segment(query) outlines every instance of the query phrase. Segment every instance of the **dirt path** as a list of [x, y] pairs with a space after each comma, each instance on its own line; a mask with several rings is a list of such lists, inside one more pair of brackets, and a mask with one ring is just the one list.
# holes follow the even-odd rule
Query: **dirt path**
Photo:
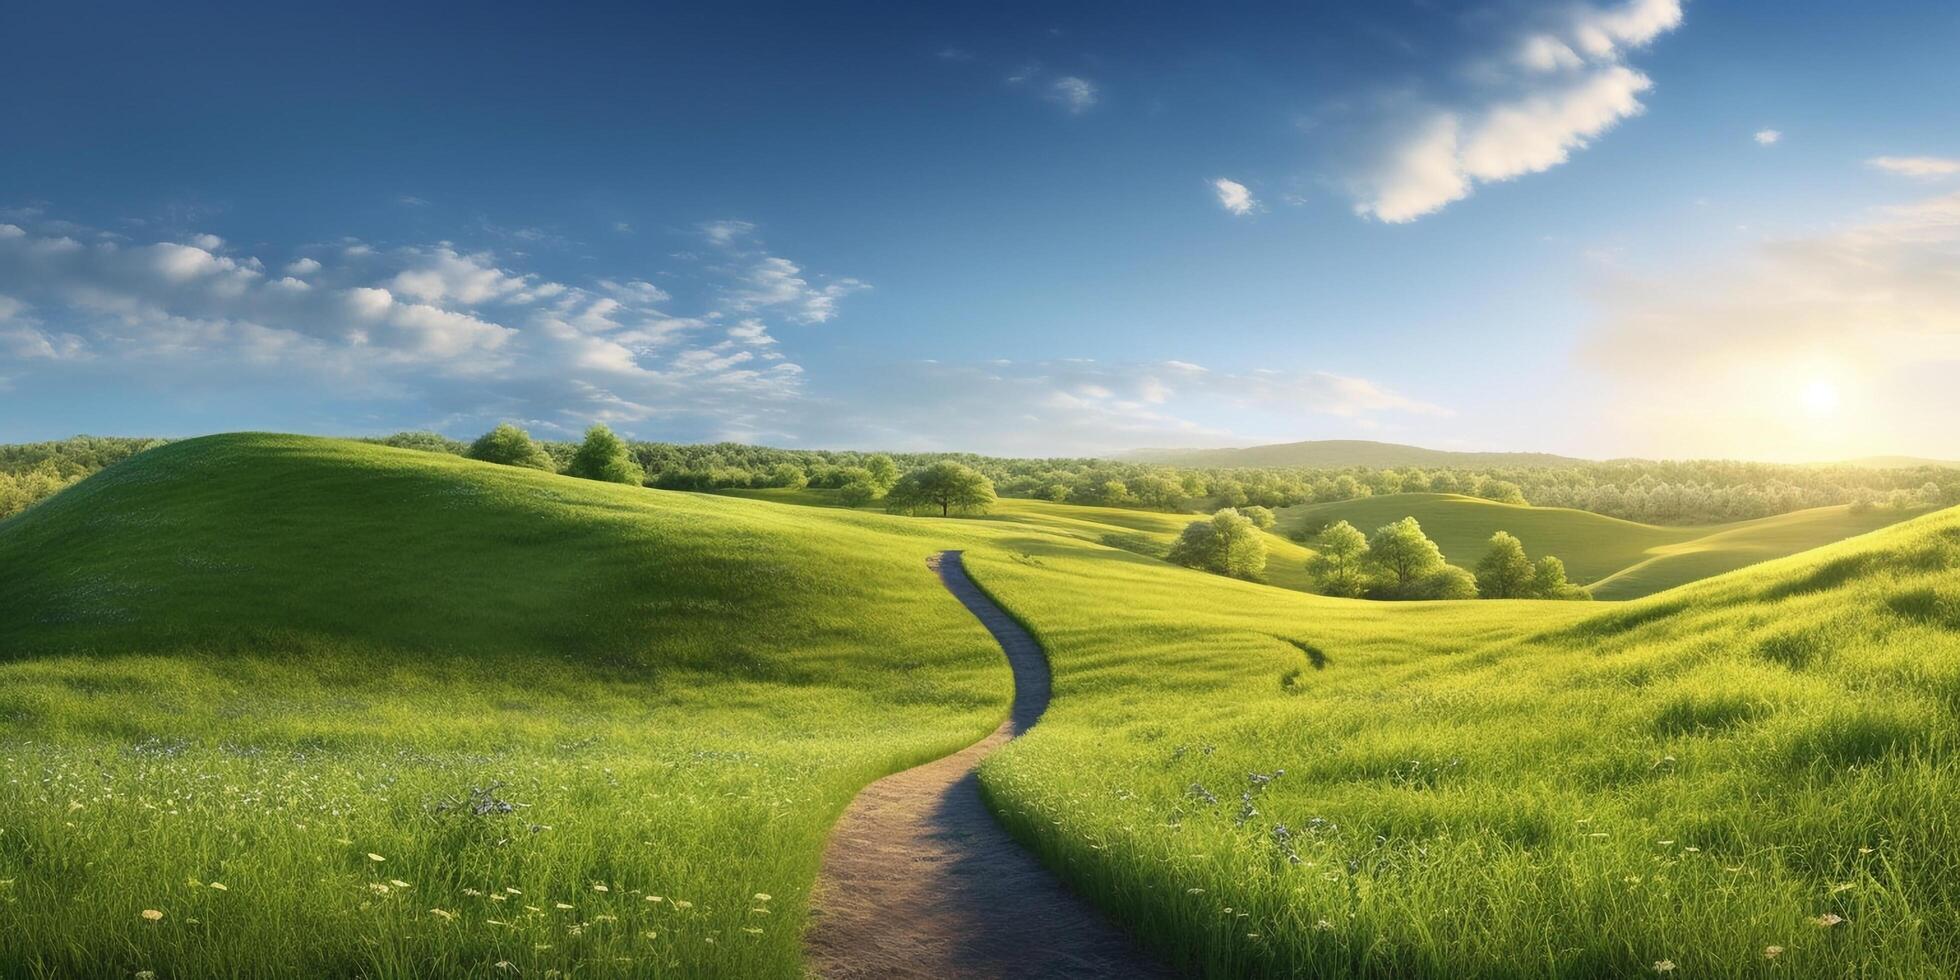
[[805, 943], [812, 975], [829, 978], [908, 977], [935, 978], [1166, 977], [1171, 975], [1060, 883], [998, 825], [982, 801], [975, 768], [986, 755], [1033, 725], [1050, 702], [1050, 677], [1045, 655], [1032, 637], [980, 591], [967, 576], [958, 551], [948, 551], [929, 560], [946, 586], [989, 630], [1007, 653], [1016, 686], [1010, 718], [988, 737], [958, 753], [879, 780], [860, 792], [834, 829], [823, 860], [813, 904], [813, 924]]

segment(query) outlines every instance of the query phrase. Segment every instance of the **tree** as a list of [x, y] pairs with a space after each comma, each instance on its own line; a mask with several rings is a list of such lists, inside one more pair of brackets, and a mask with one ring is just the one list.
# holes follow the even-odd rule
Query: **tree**
[[1272, 510], [1263, 506], [1252, 505], [1239, 509], [1241, 515], [1252, 521], [1255, 526], [1262, 530], [1269, 530], [1276, 526], [1277, 520], [1276, 516]]
[[880, 495], [886, 492], [898, 481], [900, 474], [898, 466], [890, 456], [885, 454], [876, 454], [864, 460], [864, 469], [869, 472], [870, 482]]
[[1403, 597], [1414, 590], [1420, 580], [1434, 573], [1445, 564], [1439, 548], [1424, 534], [1415, 518], [1406, 517], [1401, 520], [1378, 528], [1368, 544], [1368, 560], [1388, 578], [1384, 585], [1391, 597]]
[[644, 478], [643, 472], [630, 457], [624, 444], [606, 425], [598, 424], [589, 429], [566, 470], [568, 475], [607, 482], [640, 485]]
[[1478, 597], [1477, 581], [1469, 571], [1455, 566], [1444, 564], [1422, 578], [1411, 595], [1406, 598], [1449, 600], [1474, 599]]
[[769, 486], [790, 489], [801, 489], [807, 486], [809, 482], [808, 476], [803, 468], [791, 462], [782, 462], [774, 465], [770, 470], [767, 480]]
[[1477, 593], [1487, 599], [1521, 598], [1532, 595], [1534, 569], [1519, 539], [1505, 531], [1498, 531], [1489, 540], [1489, 548], [1477, 565], [1475, 577]]
[[1588, 600], [1592, 598], [1591, 593], [1584, 587], [1567, 582], [1565, 565], [1558, 557], [1544, 556], [1539, 559], [1534, 568], [1529, 593], [1536, 598], [1572, 600]]
[[841, 487], [838, 492], [839, 500], [847, 506], [855, 508], [869, 503], [879, 497], [879, 488], [867, 478], [854, 480]]
[[471, 444], [465, 454], [468, 458], [495, 463], [556, 472], [557, 468], [552, 458], [522, 429], [509, 423], [501, 423]]
[[1306, 567], [1319, 580], [1323, 594], [1347, 597], [1358, 597], [1366, 590], [1366, 576], [1362, 566], [1367, 547], [1367, 538], [1344, 519], [1322, 530], [1314, 542], [1316, 553]]
[[1173, 563], [1235, 577], [1251, 578], [1263, 571], [1267, 559], [1265, 543], [1250, 520], [1230, 507], [1216, 512], [1208, 519], [1193, 522], [1184, 529], [1165, 558]]
[[907, 473], [896, 482], [886, 495], [888, 509], [894, 512], [908, 513], [929, 512], [936, 507], [941, 517], [954, 513], [983, 512], [994, 504], [996, 497], [993, 483], [984, 475], [965, 465], [950, 461], [944, 461]]

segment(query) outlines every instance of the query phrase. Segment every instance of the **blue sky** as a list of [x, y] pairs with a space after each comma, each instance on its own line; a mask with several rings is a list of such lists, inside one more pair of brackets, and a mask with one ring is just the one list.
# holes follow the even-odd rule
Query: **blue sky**
[[1951, 372], [1960, 353], [1960, 66], [1960, 9], [1949, 3], [1500, 2], [1130, 5], [983, 4], [429, 5], [8, 4], [0, 13], [0, 186], [0, 441], [88, 432], [180, 435], [245, 427], [350, 434], [425, 427], [467, 437], [505, 418], [563, 438], [598, 420], [641, 438], [1048, 454], [1331, 437], [1611, 455], [1821, 458], [1891, 451], [1960, 457]]

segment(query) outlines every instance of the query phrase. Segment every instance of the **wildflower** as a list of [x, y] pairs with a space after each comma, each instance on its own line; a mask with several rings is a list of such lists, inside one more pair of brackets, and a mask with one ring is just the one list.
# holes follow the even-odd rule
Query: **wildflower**
[[1817, 917], [1813, 920], [1816, 925], [1821, 928], [1828, 929], [1836, 926], [1846, 921], [1844, 918], [1834, 913], [1826, 913]]
[[516, 895], [522, 895], [523, 893], [517, 888], [506, 886], [504, 890], [507, 894]]
[[431, 913], [446, 921], [454, 921], [457, 917], [455, 913], [438, 907], [430, 909]]
[[135, 980], [155, 980], [157, 974], [153, 971], [147, 970], [143, 970], [134, 974]]
[[653, 940], [657, 938], [658, 933], [654, 930], [648, 930], [642, 934], [646, 940]]
[[1187, 889], [1187, 894], [1197, 895], [1204, 893], [1204, 889], [1195, 887]]
[[409, 883], [398, 879], [390, 879], [390, 884], [397, 888], [407, 889], [411, 887]]
[[508, 960], [501, 960], [492, 965], [497, 969], [504, 972], [517, 972], [518, 968]]
[[663, 900], [661, 896], [649, 894], [645, 896], [645, 901], [651, 903], [658, 903]]
[[209, 888], [220, 891], [228, 891], [228, 886], [221, 882], [214, 881], [209, 884]]
[[162, 911], [154, 909], [145, 909], [140, 912], [141, 918], [149, 922], [156, 922], [160, 921], [165, 917]]
[[365, 855], [369, 860], [377, 863], [383, 862], [387, 859], [381, 855], [370, 852]]
[[1318, 931], [1330, 931], [1334, 928], [1332, 923], [1325, 918], [1321, 918], [1314, 924], [1314, 929]]
[[753, 897], [755, 901], [766, 902], [772, 900], [772, 896], [765, 893], [756, 893]]
[[84, 809], [84, 805], [78, 801], [71, 800], [68, 806], [69, 813], [83, 809]]
[[1668, 959], [1657, 960], [1653, 965], [1653, 970], [1658, 973], [1662, 973], [1673, 972], [1676, 968], [1675, 963]]
[[1784, 951], [1784, 947], [1777, 945], [1770, 945], [1765, 947], [1763, 953], [1764, 959], [1773, 960], [1780, 956]]
[[389, 885], [379, 882], [371, 882], [368, 886], [371, 891], [378, 895], [385, 895], [389, 893], [390, 889]]
[[765, 931], [759, 928], [748, 927], [744, 927], [743, 931], [753, 935], [761, 935]]
[[676, 909], [690, 909], [694, 906], [692, 902], [684, 900], [674, 900], [672, 904]]
[[555, 903], [555, 908], [562, 910], [570, 910], [574, 908], [573, 905], [561, 902]]
[[1862, 846], [1857, 849], [1857, 853], [1861, 855], [1867, 855], [1874, 853], [1874, 849], [1867, 846]]
[[610, 890], [608, 885], [601, 883], [596, 883], [592, 885], [592, 890], [596, 892], [603, 893], [609, 892]]
[[473, 888], [467, 887], [461, 889], [466, 896], [475, 897], [482, 897], [484, 893]]

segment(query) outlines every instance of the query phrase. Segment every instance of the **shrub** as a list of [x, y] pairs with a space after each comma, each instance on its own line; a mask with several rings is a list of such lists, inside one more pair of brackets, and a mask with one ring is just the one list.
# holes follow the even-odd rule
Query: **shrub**
[[1253, 578], [1263, 571], [1266, 563], [1266, 547], [1252, 521], [1230, 507], [1217, 512], [1210, 519], [1193, 522], [1184, 529], [1166, 557], [1173, 563], [1239, 578]]
[[489, 462], [555, 472], [557, 468], [552, 459], [523, 429], [509, 423], [501, 423], [472, 443], [465, 454], [468, 458]]
[[1253, 505], [1238, 509], [1240, 514], [1250, 520], [1258, 528], [1262, 530], [1269, 530], [1276, 526], [1277, 520], [1276, 516], [1272, 510], [1263, 506]]
[[601, 424], [590, 428], [566, 470], [569, 475], [606, 482], [640, 485], [644, 478], [643, 471], [630, 457], [624, 444], [609, 428]]

